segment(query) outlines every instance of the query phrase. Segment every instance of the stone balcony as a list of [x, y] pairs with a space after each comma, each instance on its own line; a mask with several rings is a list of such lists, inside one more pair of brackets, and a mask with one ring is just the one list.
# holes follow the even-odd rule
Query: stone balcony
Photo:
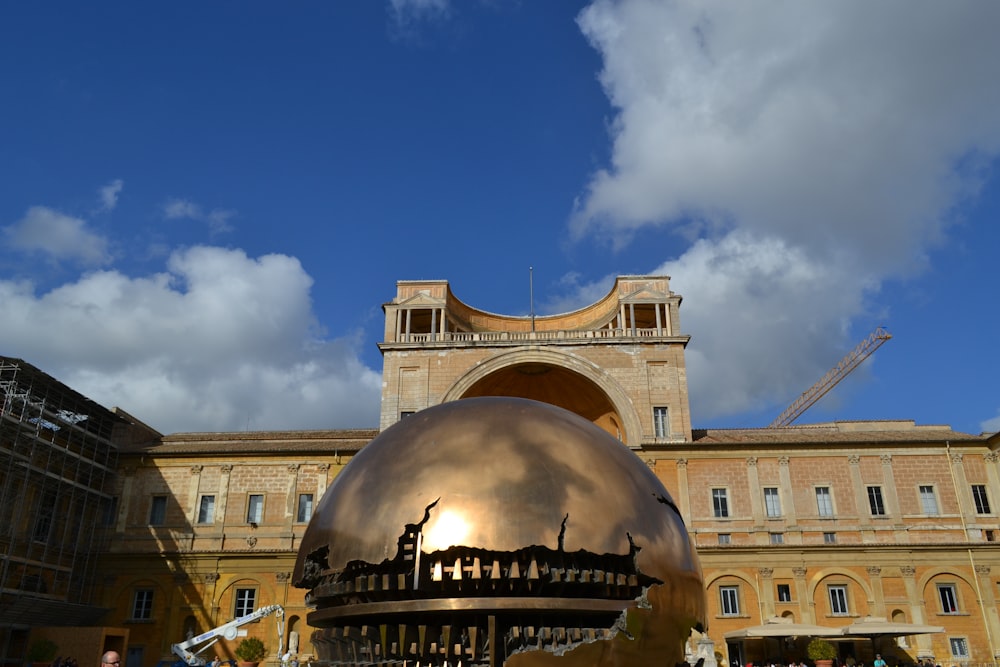
[[619, 328], [588, 330], [562, 330], [518, 332], [514, 331], [452, 332], [426, 333], [399, 333], [399, 340], [383, 342], [380, 347], [410, 346], [419, 347], [433, 347], [436, 343], [442, 346], [467, 345], [483, 345], [487, 346], [508, 345], [541, 344], [551, 341], [557, 341], [561, 344], [576, 341], [589, 344], [602, 341], [620, 344], [641, 340], [648, 343], [651, 339], [657, 339], [663, 342], [678, 342], [686, 344], [691, 337], [687, 335], [677, 336], [667, 335], [663, 329], [649, 328], [624, 329]]

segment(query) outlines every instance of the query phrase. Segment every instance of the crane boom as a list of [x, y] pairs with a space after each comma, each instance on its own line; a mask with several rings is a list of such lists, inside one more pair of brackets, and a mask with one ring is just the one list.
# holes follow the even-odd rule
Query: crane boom
[[198, 655], [222, 638], [232, 640], [238, 636], [238, 627], [273, 614], [277, 614], [278, 624], [278, 657], [282, 656], [284, 611], [281, 606], [276, 604], [260, 608], [251, 613], [219, 626], [199, 635], [182, 642], [173, 644], [171, 648], [173, 653], [180, 658], [180, 663], [174, 663], [194, 667], [203, 667], [206, 663], [206, 659]]
[[776, 418], [769, 424], [770, 428], [790, 425], [796, 419], [819, 400], [892, 336], [883, 327], [878, 327], [862, 341], [849, 353], [844, 357], [818, 381], [790, 405]]

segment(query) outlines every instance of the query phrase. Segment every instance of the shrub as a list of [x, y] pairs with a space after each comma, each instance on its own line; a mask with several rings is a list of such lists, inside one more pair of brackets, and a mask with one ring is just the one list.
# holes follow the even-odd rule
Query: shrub
[[807, 654], [810, 659], [815, 660], [831, 660], [837, 657], [838, 653], [837, 648], [830, 642], [824, 639], [818, 637], [811, 640], [807, 647]]
[[238, 644], [235, 650], [236, 656], [241, 660], [247, 662], [260, 662], [266, 654], [266, 649], [263, 643], [260, 639], [253, 637], [247, 637]]
[[51, 640], [46, 638], [34, 641], [29, 647], [27, 656], [29, 661], [34, 662], [51, 662], [56, 656], [58, 649], [57, 644]]

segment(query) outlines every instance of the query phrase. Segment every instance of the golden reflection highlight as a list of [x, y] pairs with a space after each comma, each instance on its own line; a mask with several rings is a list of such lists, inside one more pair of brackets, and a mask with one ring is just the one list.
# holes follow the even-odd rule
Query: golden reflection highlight
[[423, 534], [423, 550], [427, 552], [442, 551], [450, 547], [467, 544], [466, 539], [471, 531], [471, 526], [464, 513], [451, 510], [445, 510], [436, 519], [432, 518], [428, 523]]

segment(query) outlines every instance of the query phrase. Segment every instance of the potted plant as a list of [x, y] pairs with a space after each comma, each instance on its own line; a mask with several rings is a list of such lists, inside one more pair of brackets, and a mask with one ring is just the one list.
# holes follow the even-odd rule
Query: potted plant
[[50, 664], [56, 656], [58, 649], [57, 643], [47, 638], [41, 638], [34, 641], [29, 647], [27, 655], [28, 660], [36, 667], [44, 665]]
[[266, 648], [262, 641], [255, 637], [245, 637], [237, 646], [235, 650], [235, 654], [240, 661], [242, 665], [256, 665], [266, 656]]
[[827, 640], [818, 637], [812, 639], [807, 646], [807, 656], [814, 662], [817, 667], [830, 667], [838, 654], [836, 646]]

